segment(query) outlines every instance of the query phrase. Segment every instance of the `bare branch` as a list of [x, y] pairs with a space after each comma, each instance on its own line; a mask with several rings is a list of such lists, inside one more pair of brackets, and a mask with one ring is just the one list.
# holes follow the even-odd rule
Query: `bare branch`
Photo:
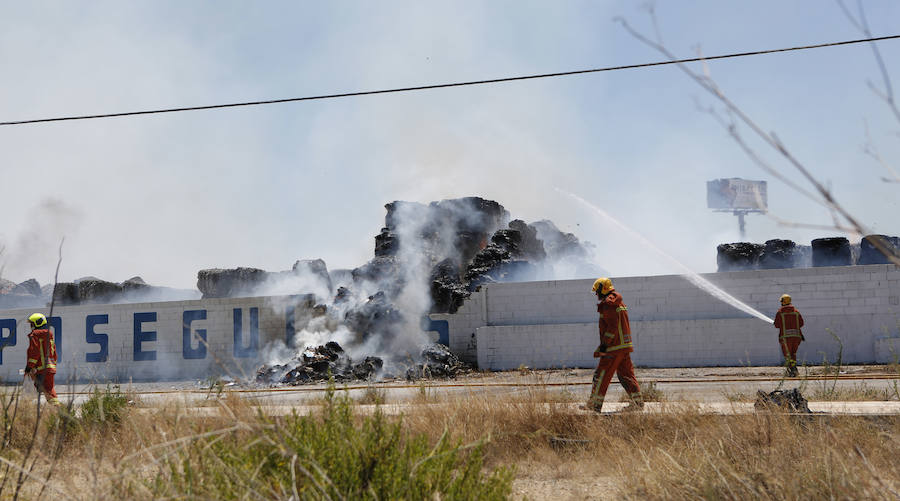
[[[879, 97], [886, 102], [897, 120], [900, 121], [900, 113], [895, 102], [892, 84], [885, 63], [875, 42], [870, 42], [871, 47], [883, 80], [884, 89], [878, 89], [870, 80], [867, 83], [870, 89]], [[847, 7], [844, 5], [843, 0], [835, 0], [845, 15], [854, 27], [867, 36], [867, 38], [872, 38], [870, 29], [865, 15], [865, 11], [861, 0], [857, 0], [858, 12], [858, 18], [854, 17]]]
[[[689, 77], [723, 103], [729, 111], [736, 116], [759, 137], [777, 151], [815, 188], [825, 201], [829, 209], [840, 215], [858, 234], [872, 234], [870, 230], [837, 202], [831, 191], [812, 175], [808, 168], [803, 165], [774, 134], [766, 132], [734, 103], [709, 79], [700, 76], [683, 63], [676, 63], [678, 67]], [[664, 45], [653, 41], [631, 27], [624, 18], [619, 17], [614, 19], [622, 25], [633, 37], [661, 53], [672, 61], [678, 60]], [[890, 247], [876, 244], [877, 248], [894, 263], [900, 265], [900, 254], [894, 249]], [[835, 226], [844, 226], [839, 223]]]
[[867, 155], [871, 157], [883, 167], [891, 174], [892, 178], [880, 177], [883, 181], [891, 183], [900, 183], [900, 174], [889, 164], [882, 157], [873, 143], [868, 127], [868, 123], [864, 120], [864, 127], [866, 138], [866, 142], [863, 146], [863, 152]]

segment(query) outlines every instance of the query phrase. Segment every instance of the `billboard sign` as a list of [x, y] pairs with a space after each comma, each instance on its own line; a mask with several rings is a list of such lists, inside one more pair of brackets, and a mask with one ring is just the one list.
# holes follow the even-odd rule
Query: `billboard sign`
[[707, 181], [707, 198], [708, 208], [724, 210], [744, 210], [767, 211], [767, 181], [756, 181], [737, 178], [725, 178]]

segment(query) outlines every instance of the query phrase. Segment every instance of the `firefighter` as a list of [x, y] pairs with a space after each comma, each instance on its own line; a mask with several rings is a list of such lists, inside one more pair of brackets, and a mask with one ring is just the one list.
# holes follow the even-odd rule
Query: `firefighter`
[[604, 277], [596, 279], [591, 290], [598, 298], [597, 310], [600, 314], [598, 325], [600, 337], [600, 344], [592, 356], [600, 359], [594, 375], [590, 398], [586, 408], [597, 412], [601, 411], [604, 399], [613, 374], [615, 373], [630, 399], [631, 403], [625, 410], [635, 410], [643, 408], [643, 401], [640, 388], [635, 376], [630, 354], [633, 350], [629, 320], [626, 306], [621, 295], [616, 291], [609, 278]]
[[35, 387], [39, 395], [43, 393], [48, 402], [55, 405], [60, 403], [54, 388], [54, 380], [56, 371], [57, 357], [54, 337], [48, 327], [47, 317], [40, 313], [34, 313], [28, 319], [32, 329], [28, 336], [29, 342], [25, 374], [32, 378]]
[[796, 356], [797, 350], [800, 344], [805, 338], [802, 333], [801, 328], [804, 324], [803, 318], [799, 311], [793, 306], [791, 296], [787, 294], [783, 294], [780, 299], [781, 306], [774, 318], [774, 324], [775, 328], [779, 329], [779, 340], [785, 360], [785, 366], [789, 377], [795, 377], [799, 374], [796, 365]]

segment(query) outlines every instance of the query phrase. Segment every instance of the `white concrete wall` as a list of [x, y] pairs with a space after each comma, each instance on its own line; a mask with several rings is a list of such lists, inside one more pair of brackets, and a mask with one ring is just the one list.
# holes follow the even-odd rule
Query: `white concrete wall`
[[[769, 317], [774, 316], [781, 293], [790, 293], [806, 321], [804, 331], [807, 341], [802, 344], [797, 357], [813, 364], [836, 359], [842, 346], [842, 359], [849, 364], [891, 360], [892, 338], [900, 337], [900, 268], [894, 265], [857, 266], [733, 272], [708, 274], [702, 276]], [[523, 364], [534, 367], [587, 367], [594, 364], [590, 356], [599, 340], [596, 330], [596, 300], [590, 291], [593, 279], [578, 280], [491, 284], [474, 293], [454, 315], [431, 315], [432, 319], [449, 321], [450, 348], [468, 361], [477, 361], [482, 369], [505, 369]], [[775, 328], [710, 296], [679, 275], [612, 278], [628, 306], [636, 344], [635, 363], [656, 367], [774, 364], [781, 362]]]
[[[154, 379], [199, 378], [229, 374], [237, 376], [244, 372], [251, 374], [260, 363], [263, 350], [271, 341], [287, 339], [286, 306], [291, 304], [292, 297], [252, 297], [109, 305], [105, 304], [55, 307], [51, 324], [59, 325], [59, 360], [57, 376], [58, 385], [70, 381], [120, 381]], [[0, 310], [0, 376], [5, 381], [22, 379], [18, 372], [25, 364], [29, 327], [26, 318], [33, 312], [49, 313], [48, 309]], [[257, 350], [251, 350], [252, 310], [258, 315]], [[241, 311], [240, 342], [235, 346], [236, 332], [235, 311]], [[185, 312], [204, 311], [206, 319], [187, 320]], [[203, 330], [207, 332], [205, 346], [199, 340]], [[106, 338], [106, 357], [102, 356], [104, 334]], [[186, 323], [188, 345], [184, 344]], [[88, 325], [90, 321], [99, 322], [92, 327]]]

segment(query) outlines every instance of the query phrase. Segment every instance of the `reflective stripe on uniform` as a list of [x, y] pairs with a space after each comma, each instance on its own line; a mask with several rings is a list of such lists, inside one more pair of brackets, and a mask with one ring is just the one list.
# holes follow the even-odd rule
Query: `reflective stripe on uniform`
[[[802, 337], [800, 332], [799, 313], [795, 311], [796, 312], [784, 312], [780, 313], [781, 317], [781, 329], [782, 333], [780, 339], [791, 337]], [[794, 318], [795, 325], [797, 325], [797, 329], [786, 329], [786, 316], [791, 314]]]
[[616, 307], [616, 312], [627, 311], [627, 306]]
[[[56, 369], [56, 363], [45, 358], [45, 354], [44, 349], [43, 340], [40, 339], [38, 340], [40, 352], [40, 365], [34, 368], [34, 370], [39, 371], [46, 369]], [[51, 346], [56, 347], [52, 337], [50, 341]], [[34, 360], [34, 363], [37, 363], [37, 360]], [[47, 355], [49, 356], [49, 352]]]
[[624, 348], [629, 347], [633, 347], [633, 343], [629, 341], [615, 346], [612, 346], [607, 348], [607, 352], [613, 351]]
[[790, 338], [791, 337], [795, 337], [799, 338], [802, 337], [801, 333], [799, 329], [785, 329], [784, 328], [783, 333], [780, 337], [780, 339]]

